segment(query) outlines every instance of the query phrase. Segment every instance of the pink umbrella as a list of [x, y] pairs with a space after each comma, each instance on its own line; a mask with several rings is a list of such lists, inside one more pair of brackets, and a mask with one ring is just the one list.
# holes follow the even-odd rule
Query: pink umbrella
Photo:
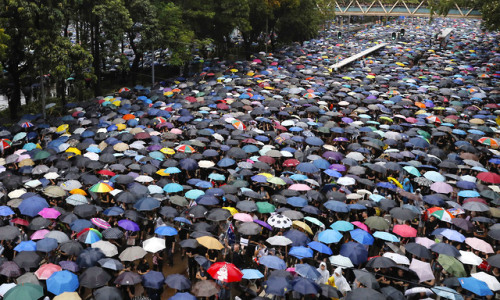
[[397, 224], [399, 225], [395, 225], [393, 229], [393, 233], [398, 235], [402, 237], [416, 237], [417, 234], [417, 230], [414, 228], [408, 225], [403, 225]]
[[39, 230], [32, 234], [30, 238], [32, 239], [30, 240], [39, 240], [44, 238], [46, 234], [48, 234], [50, 231], [46, 229], [41, 229], [43, 230]]
[[38, 214], [44, 218], [47, 219], [56, 219], [61, 213], [55, 209], [54, 208], [46, 207], [47, 208], [43, 208]]
[[415, 241], [416, 243], [421, 245], [429, 249], [430, 249], [431, 246], [435, 244], [435, 241], [432, 240], [426, 237], [416, 237]]
[[311, 190], [311, 187], [307, 186], [309, 185], [301, 184], [292, 184], [289, 188], [290, 190], [301, 191], [307, 191]]
[[353, 221], [355, 222], [350, 222], [354, 225], [368, 232], [370, 232], [369, 228], [368, 227], [368, 226], [363, 223], [358, 221]]
[[484, 253], [494, 253], [494, 251], [491, 245], [483, 240], [479, 239], [475, 237], [471, 237], [473, 238], [467, 238], [465, 239], [465, 243], [470, 246], [474, 249], [480, 251]]
[[92, 218], [91, 221], [92, 223], [100, 228], [104, 229], [108, 229], [111, 228], [111, 225], [107, 222], [104, 220], [100, 218]]
[[61, 266], [50, 263], [49, 263], [41, 266], [35, 273], [36, 277], [41, 280], [45, 280], [49, 278], [54, 272], [57, 272], [62, 270], [62, 268]]
[[426, 262], [421, 261], [417, 259], [413, 259], [409, 267], [412, 270], [418, 275], [420, 283], [421, 282], [435, 279], [430, 264]]
[[253, 217], [251, 215], [244, 213], [237, 213], [233, 215], [233, 217], [236, 221], [237, 220], [244, 222], [253, 222]]
[[453, 187], [447, 183], [445, 182], [434, 182], [430, 187], [430, 189], [438, 193], [447, 194], [453, 192]]
[[170, 130], [171, 133], [178, 134], [182, 134], [182, 130], [177, 128], [174, 128]]

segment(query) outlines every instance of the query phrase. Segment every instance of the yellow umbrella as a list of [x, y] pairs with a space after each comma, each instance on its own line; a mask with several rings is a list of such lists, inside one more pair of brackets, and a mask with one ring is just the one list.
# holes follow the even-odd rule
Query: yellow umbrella
[[352, 78], [347, 76], [343, 76], [345, 77], [342, 77], [342, 79], [347, 80], [352, 80]]
[[415, 113], [416, 115], [428, 113], [424, 110], [420, 110]]
[[392, 177], [387, 177], [388, 181], [392, 182], [398, 186], [399, 188], [403, 188], [402, 184], [396, 179]]
[[118, 123], [120, 124], [116, 124], [117, 129], [120, 131], [126, 129], [126, 125], [122, 123]]
[[161, 169], [159, 170], [155, 173], [161, 176], [168, 176], [171, 174], [163, 172], [165, 171], [165, 169]]
[[175, 150], [174, 150], [170, 148], [164, 148], [160, 149], [160, 152], [165, 153], [163, 154], [171, 155], [175, 154]]
[[374, 79], [377, 78], [373, 75], [367, 75], [366, 78], [370, 79]]
[[81, 189], [74, 189], [72, 190], [68, 193], [73, 194], [77, 194], [85, 196], [88, 194], [83, 190]]
[[220, 250], [224, 248], [224, 246], [216, 239], [212, 237], [208, 236], [203, 236], [195, 239], [199, 242], [199, 244], [207, 248], [208, 249]]
[[57, 126], [56, 133], [63, 133], [67, 131], [69, 127], [69, 125], [67, 124], [64, 124], [60, 125], [58, 128]]
[[267, 178], [267, 182], [272, 183], [278, 185], [284, 185], [287, 183], [284, 180], [278, 177], [270, 177], [272, 178]]
[[234, 214], [238, 213], [238, 210], [233, 207], [222, 207], [222, 208], [227, 210], [231, 212], [231, 215], [236, 215]]
[[477, 118], [473, 118], [475, 119], [471, 119], [469, 122], [473, 124], [480, 124], [478, 125], [484, 124], [484, 120]]
[[313, 233], [310, 227], [305, 222], [301, 221], [295, 220], [292, 224], [303, 229], [307, 232], [312, 235]]
[[268, 179], [273, 177], [273, 175], [269, 173], [260, 173], [256, 175], [259, 175], [264, 176]]
[[18, 163], [18, 167], [28, 166], [32, 166], [35, 165], [34, 161], [32, 159], [26, 158], [28, 159], [24, 159]]
[[383, 116], [378, 119], [383, 120], [385, 120], [391, 122], [392, 122], [394, 121], [390, 118], [385, 116]]
[[396, 62], [396, 65], [403, 67], [406, 66], [404, 64], [400, 62]]
[[434, 110], [445, 110], [445, 108], [440, 106], [436, 107], [434, 107]]
[[61, 294], [60, 294], [52, 299], [54, 300], [80, 300], [82, 299], [78, 294], [77, 292], [65, 292]]
[[78, 149], [74, 147], [70, 147], [64, 152], [73, 153], [76, 155], [81, 155], [81, 151]]
[[230, 70], [233, 74], [234, 73], [238, 72], [238, 69], [232, 69]]

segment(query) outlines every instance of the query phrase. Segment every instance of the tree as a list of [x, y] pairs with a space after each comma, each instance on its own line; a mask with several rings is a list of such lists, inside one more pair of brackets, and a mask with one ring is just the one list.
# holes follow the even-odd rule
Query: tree
[[[0, 62], [4, 60], [7, 50], [7, 43], [10, 38], [5, 32], [6, 31], [2, 28], [0, 28]], [[2, 71], [2, 66], [0, 63], [0, 71]]]
[[431, 14], [435, 14], [447, 16], [449, 10], [456, 7], [455, 4], [462, 8], [478, 8], [482, 15], [483, 23], [486, 29], [491, 30], [500, 30], [500, 0], [429, 0], [429, 6], [431, 10]]
[[5, 32], [10, 38], [7, 42], [5, 57], [1, 61], [6, 71], [8, 72], [10, 93], [9, 104], [10, 115], [12, 119], [16, 119], [21, 103], [21, 77], [28, 72], [33, 70], [32, 68], [37, 57], [37, 51], [42, 45], [49, 46], [52, 41], [60, 34], [62, 14], [61, 8], [62, 2], [55, 0], [50, 1], [2, 0], [3, 7], [0, 11], [0, 28], [5, 28]]

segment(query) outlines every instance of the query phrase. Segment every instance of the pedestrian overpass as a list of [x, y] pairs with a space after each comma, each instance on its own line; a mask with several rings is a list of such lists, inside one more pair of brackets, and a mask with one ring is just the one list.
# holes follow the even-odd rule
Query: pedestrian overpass
[[[373, 0], [366, 1], [350, 0], [335, 0], [335, 14], [338, 16], [394, 16], [417, 17], [431, 17], [431, 11], [428, 7], [427, 0], [422, 0], [418, 1], [412, 0], [404, 0], [390, 1], [390, 4], [384, 3], [389, 1]], [[450, 9], [447, 16], [451, 18], [470, 18], [481, 19], [481, 14], [478, 9], [463, 7], [455, 4], [455, 8]]]

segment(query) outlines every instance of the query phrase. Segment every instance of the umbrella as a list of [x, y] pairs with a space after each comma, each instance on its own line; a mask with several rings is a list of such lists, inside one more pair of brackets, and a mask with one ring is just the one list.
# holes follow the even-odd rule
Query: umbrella
[[123, 297], [121, 291], [117, 287], [105, 286], [94, 291], [93, 294], [95, 300], [123, 300]]
[[234, 282], [239, 281], [243, 278], [243, 273], [237, 268], [233, 264], [225, 262], [219, 262], [211, 265], [207, 271], [214, 279], [225, 282]]
[[90, 288], [93, 289], [106, 285], [111, 278], [111, 276], [103, 269], [99, 267], [94, 267], [87, 268], [79, 277], [80, 285], [84, 287]]
[[197, 297], [210, 297], [218, 293], [219, 289], [220, 289], [214, 281], [210, 280], [203, 280], [195, 283], [192, 288], [192, 293]]
[[173, 274], [168, 276], [165, 280], [165, 283], [171, 288], [178, 290], [187, 290], [191, 288], [191, 281], [184, 276], [179, 274]]
[[382, 294], [373, 289], [369, 288], [357, 288], [348, 293], [344, 299], [348, 300], [363, 299], [384, 300], [387, 298]]
[[140, 259], [146, 255], [147, 253], [142, 247], [138, 246], [133, 246], [126, 248], [119, 256], [120, 260], [123, 261], [133, 261], [139, 259]]
[[378, 289], [379, 288], [379, 284], [377, 280], [373, 274], [367, 271], [361, 270], [354, 270], [354, 273], [357, 281], [364, 285], [365, 287], [370, 288]]
[[19, 300], [17, 299], [35, 300], [41, 298], [44, 294], [43, 289], [40, 285], [36, 285], [31, 283], [22, 283], [12, 288], [4, 294], [3, 299], [8, 300]]
[[115, 284], [122, 285], [134, 285], [138, 283], [142, 282], [142, 277], [138, 274], [134, 272], [127, 271], [118, 275], [114, 281]]
[[364, 246], [358, 243], [353, 242], [349, 242], [342, 245], [339, 253], [344, 256], [349, 258], [354, 265], [358, 265], [362, 263], [367, 261], [368, 253], [368, 252]]
[[461, 287], [469, 291], [470, 291], [478, 296], [486, 296], [493, 295], [493, 293], [485, 282], [477, 279], [473, 277], [461, 277], [463, 278], [458, 278], [459, 284], [460, 282]]
[[259, 258], [259, 263], [271, 269], [284, 270], [287, 268], [286, 263], [280, 258], [276, 256], [271, 255], [267, 255]]
[[59, 295], [65, 292], [75, 292], [79, 285], [78, 277], [74, 274], [68, 271], [64, 270], [63, 271], [59, 271], [52, 274], [47, 280], [47, 287], [48, 291], [56, 295]]
[[418, 275], [420, 283], [421, 282], [435, 279], [430, 264], [426, 262], [421, 261], [417, 259], [412, 259], [412, 261], [409, 267], [409, 269], [413, 271]]

